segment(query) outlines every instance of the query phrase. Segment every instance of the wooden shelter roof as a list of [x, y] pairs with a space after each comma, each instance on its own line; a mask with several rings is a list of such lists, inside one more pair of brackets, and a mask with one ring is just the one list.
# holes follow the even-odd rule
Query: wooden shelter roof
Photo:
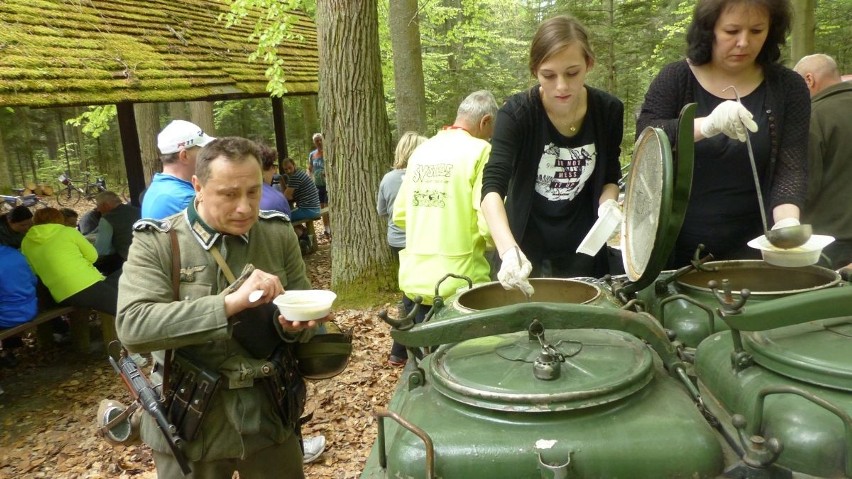
[[[214, 100], [249, 97], [268, 96], [264, 63], [247, 61], [255, 46], [248, 38], [254, 21], [250, 16], [239, 25], [227, 29], [216, 18], [229, 10], [224, 0], [1, 0], [0, 5], [0, 106], [28, 106], [35, 107], [121, 103]], [[316, 28], [311, 18], [297, 13], [298, 17], [291, 30], [302, 38], [283, 42], [278, 51], [284, 62], [286, 87], [289, 94], [312, 94], [318, 91], [318, 58]]]

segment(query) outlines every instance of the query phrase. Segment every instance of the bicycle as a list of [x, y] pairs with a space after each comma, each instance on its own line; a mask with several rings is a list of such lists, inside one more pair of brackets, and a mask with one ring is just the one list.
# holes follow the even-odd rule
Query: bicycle
[[17, 195], [0, 195], [0, 213], [6, 213], [18, 206], [25, 206], [31, 208], [43, 208], [49, 206], [44, 202], [42, 201], [40, 196], [34, 193], [23, 196], [24, 188], [13, 188]]
[[[93, 182], [88, 181], [91, 176], [90, 172], [84, 172], [85, 180], [85, 186], [81, 187], [76, 185], [72, 179], [66, 174], [61, 174], [58, 178], [60, 185], [55, 194], [57, 203], [62, 206], [72, 206], [77, 204], [80, 200], [84, 198], [94, 203], [97, 195], [103, 191], [107, 191], [106, 182], [103, 177], [99, 177]], [[126, 199], [126, 192], [115, 192]]]

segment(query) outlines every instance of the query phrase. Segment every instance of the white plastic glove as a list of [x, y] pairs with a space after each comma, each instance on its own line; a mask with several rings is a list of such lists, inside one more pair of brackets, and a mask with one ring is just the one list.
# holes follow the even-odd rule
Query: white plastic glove
[[752, 119], [753, 115], [741, 104], [735, 101], [727, 100], [718, 105], [703, 121], [700, 127], [701, 134], [706, 138], [722, 133], [729, 137], [745, 143], [747, 137], [746, 129], [752, 132], [757, 132], [758, 128], [756, 123]]
[[801, 224], [798, 219], [793, 217], [789, 217], [780, 220], [773, 225], [772, 230], [776, 230], [782, 228], [793, 226], [797, 226]]
[[521, 290], [525, 295], [530, 296], [534, 293], [534, 289], [529, 282], [528, 278], [532, 270], [532, 266], [526, 257], [516, 245], [503, 252], [501, 268], [498, 274], [498, 279], [501, 284], [506, 290], [515, 289]]
[[609, 211], [613, 209], [617, 209], [620, 210], [620, 207], [616, 200], [612, 199], [608, 199], [603, 202], [605, 203], [600, 204], [598, 211], [598, 218], [606, 216]]

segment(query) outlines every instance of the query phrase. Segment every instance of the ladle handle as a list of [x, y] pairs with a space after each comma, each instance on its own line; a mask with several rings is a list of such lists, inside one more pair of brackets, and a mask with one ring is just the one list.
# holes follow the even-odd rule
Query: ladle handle
[[[760, 181], [758, 176], [757, 169], [752, 146], [750, 139], [750, 133], [747, 127], [745, 128], [746, 138], [746, 144], [756, 190], [757, 198], [759, 203], [760, 213], [762, 220], [764, 231], [768, 231], [769, 229], [766, 216], [763, 198]], [[722, 90], [724, 92], [730, 89], [734, 92], [738, 103], [742, 104], [740, 97], [734, 85], [731, 85]]]

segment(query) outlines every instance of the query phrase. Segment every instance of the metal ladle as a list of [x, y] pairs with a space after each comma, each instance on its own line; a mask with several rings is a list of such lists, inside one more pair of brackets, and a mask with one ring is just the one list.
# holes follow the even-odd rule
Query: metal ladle
[[[769, 229], [767, 221], [761, 187], [757, 171], [752, 145], [750, 139], [750, 133], [746, 127], [746, 144], [757, 195], [759, 207], [764, 229], [764, 233], [769, 243], [778, 248], [787, 249], [795, 248], [804, 244], [809, 240], [812, 234], [812, 228], [810, 224], [789, 226], [771, 230]], [[740, 97], [735, 87], [732, 84], [721, 91], [733, 90], [738, 103], [742, 104]]]

